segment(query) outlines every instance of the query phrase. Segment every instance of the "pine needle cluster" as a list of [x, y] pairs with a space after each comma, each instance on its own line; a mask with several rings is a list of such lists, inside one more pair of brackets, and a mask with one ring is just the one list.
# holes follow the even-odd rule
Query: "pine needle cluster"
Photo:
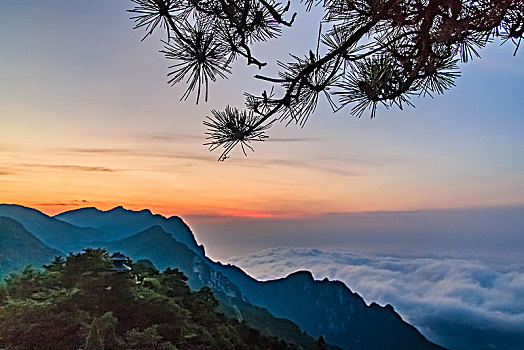
[[[278, 62], [280, 69], [279, 77], [256, 76], [272, 85], [269, 94], [266, 89], [258, 96], [246, 94], [246, 111], [228, 107], [224, 112], [214, 111], [205, 123], [211, 151], [221, 146], [223, 151], [218, 160], [224, 160], [235, 146], [240, 144], [244, 152], [251, 141], [267, 139], [266, 131], [277, 120], [296, 123], [302, 126], [317, 107], [320, 98], [324, 98], [335, 112], [349, 106], [350, 115], [360, 117], [367, 112], [373, 119], [379, 106], [403, 108], [412, 104], [412, 97], [441, 94], [453, 87], [460, 74], [457, 64], [479, 56], [480, 49], [497, 38], [514, 43], [517, 51], [524, 34], [524, 1], [517, 0], [301, 0], [307, 12], [314, 6], [322, 8], [323, 12], [318, 38], [313, 38], [316, 45], [304, 56], [292, 54], [290, 62]], [[181, 99], [186, 99], [195, 91], [197, 104], [203, 91], [207, 101], [209, 83], [228, 76], [231, 72], [231, 64], [238, 58], [245, 59], [247, 64], [262, 68], [267, 64], [257, 58], [252, 51], [252, 44], [277, 38], [285, 27], [291, 27], [297, 14], [288, 12], [291, 4], [273, 0], [132, 0], [136, 5], [131, 11], [137, 28], [145, 28], [147, 38], [158, 27], [166, 31], [165, 50], [166, 58], [173, 61], [169, 75], [171, 84], [186, 83], [188, 87]]]

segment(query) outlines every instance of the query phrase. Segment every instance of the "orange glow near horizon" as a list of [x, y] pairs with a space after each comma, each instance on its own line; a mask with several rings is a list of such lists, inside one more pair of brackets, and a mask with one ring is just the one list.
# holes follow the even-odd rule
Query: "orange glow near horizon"
[[[105, 211], [120, 205], [133, 210], [149, 209], [164, 216], [205, 215], [260, 218], [298, 218], [330, 212], [357, 212], [383, 210], [387, 211], [511, 205], [522, 203], [519, 191], [507, 191], [501, 196], [501, 186], [483, 186], [483, 182], [461, 182], [449, 183], [427, 174], [424, 182], [413, 175], [413, 164], [389, 167], [398, 174], [392, 178], [389, 173], [363, 164], [352, 164], [355, 174], [342, 172], [346, 163], [325, 163], [327, 171], [319, 166], [322, 162], [312, 161], [313, 166], [308, 168], [302, 163], [268, 161], [265, 157], [238, 158], [228, 163], [218, 163], [206, 150], [190, 160], [176, 158], [171, 151], [134, 151], [127, 154], [119, 150], [122, 146], [114, 138], [106, 148], [77, 148], [69, 151], [63, 143], [70, 142], [57, 136], [53, 144], [8, 149], [3, 152], [8, 160], [0, 169], [0, 203], [13, 203], [35, 208], [49, 215], [54, 215], [68, 210], [92, 206]], [[337, 165], [341, 171], [331, 171]], [[518, 179], [507, 178], [509, 183]]]
[[231, 209], [227, 210], [218, 211], [218, 215], [225, 216], [239, 217], [258, 218], [297, 218], [304, 217], [312, 214], [307, 214], [303, 212], [293, 211], [280, 211], [278, 212], [272, 211], [256, 210], [242, 209]]
[[[450, 181], [433, 176], [429, 167], [428, 173], [414, 172], [417, 164], [403, 163], [374, 169], [374, 165], [311, 161], [311, 168], [307, 168], [308, 161], [304, 160], [299, 163], [293, 160], [276, 162], [263, 157], [238, 158], [228, 163], [219, 163], [204, 150], [189, 160], [176, 158], [173, 151], [133, 151], [126, 154], [119, 150], [123, 146], [114, 138], [106, 148], [86, 148], [66, 149], [69, 140], [56, 136], [54, 144], [31, 147], [6, 149], [7, 160], [0, 169], [0, 203], [13, 203], [35, 208], [51, 215], [77, 208], [91, 206], [104, 210], [119, 206], [134, 210], [149, 209], [164, 216], [203, 215], [262, 218], [297, 218], [329, 212], [346, 212], [411, 210], [522, 204], [520, 190], [510, 187], [519, 179], [508, 177], [507, 188], [486, 185], [484, 181]], [[344, 167], [351, 167], [355, 173], [343, 173]], [[5, 132], [5, 140], [11, 137]]]
[[173, 209], [164, 207], [146, 207], [138, 205], [123, 205], [115, 203], [92, 203], [85, 202], [81, 203], [59, 203], [55, 204], [49, 203], [2, 203], [5, 204], [18, 204], [36, 209], [50, 216], [53, 216], [67, 211], [89, 207], [95, 207], [100, 210], [107, 211], [122, 205], [126, 209], [136, 211], [146, 209], [150, 210], [153, 214], [160, 214], [167, 217], [173, 216], [190, 215], [211, 215], [219, 217], [256, 218], [280, 218], [278, 219], [299, 218], [314, 215], [320, 215], [320, 212], [315, 214], [300, 212], [275, 212], [259, 210], [239, 209], [229, 209], [221, 210], [215, 213], [213, 212], [204, 213], [198, 212], [185, 212], [173, 211]]
[[217, 163], [215, 157], [193, 140], [189, 141], [185, 139], [152, 143], [141, 136], [129, 136], [125, 132], [111, 137], [86, 135], [81, 131], [71, 132], [65, 137], [62, 130], [54, 131], [50, 130], [44, 140], [21, 133], [9, 133], [2, 128], [0, 134], [4, 143], [0, 145], [5, 160], [0, 169], [0, 203], [14, 203], [38, 209], [50, 215], [77, 208], [91, 206], [104, 210], [119, 206], [134, 210], [149, 209], [164, 216], [205, 215], [263, 218], [297, 218], [329, 212], [346, 212], [411, 210], [487, 206], [521, 205], [523, 189], [518, 174], [500, 174], [505, 182], [498, 183], [483, 179], [443, 177], [432, 163], [435, 159], [420, 163], [374, 158], [309, 159], [303, 153], [305, 147], [314, 147], [314, 142], [290, 153], [277, 157], [272, 155], [281, 145], [277, 143], [261, 145], [263, 151], [246, 158], [239, 154], [223, 163]]

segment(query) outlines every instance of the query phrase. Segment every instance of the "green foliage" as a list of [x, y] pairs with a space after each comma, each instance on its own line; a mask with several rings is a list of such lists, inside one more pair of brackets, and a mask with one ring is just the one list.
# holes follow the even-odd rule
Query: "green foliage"
[[125, 334], [125, 341], [120, 344], [126, 349], [147, 350], [171, 350], [177, 348], [170, 343], [163, 341], [163, 337], [159, 335], [157, 330], [158, 326], [156, 325], [147, 328], [142, 331], [138, 329], [133, 329]]
[[[64, 263], [61, 275], [61, 282], [66, 286], [71, 286], [83, 281], [86, 281], [85, 275], [89, 275], [96, 277], [101, 274], [107, 273], [107, 271], [111, 269], [112, 265], [108, 254], [105, 250], [99, 249], [84, 249], [82, 253], [72, 254], [71, 252]], [[94, 279], [87, 279], [91, 282]]]
[[45, 282], [45, 278], [43, 277], [43, 273], [33, 269], [32, 267], [28, 266], [22, 270], [19, 274], [15, 274], [9, 275], [6, 279], [6, 289], [9, 296], [16, 298], [25, 299], [29, 297], [40, 290]]
[[97, 318], [94, 318], [91, 324], [90, 328], [89, 333], [86, 340], [85, 350], [104, 350], [104, 348], [101, 335], [99, 329], [98, 325]]
[[81, 253], [69, 255], [66, 259], [58, 258], [41, 271], [27, 268], [19, 273], [8, 276], [0, 287], [0, 348], [13, 349], [75, 349], [82, 348], [90, 350], [133, 349], [247, 349], [288, 349], [294, 347], [275, 338], [270, 338], [244, 324], [230, 319], [216, 312], [218, 302], [209, 287], [192, 292], [186, 284], [187, 277], [177, 269], [168, 269], [162, 273], [146, 262], [135, 263], [131, 272], [118, 273], [111, 270], [111, 262], [108, 252], [100, 249], [86, 249]]
[[198, 304], [197, 306], [213, 310], [218, 306], [218, 302], [215, 298], [211, 289], [207, 286], [205, 286], [195, 293], [196, 300]]
[[103, 341], [103, 343], [106, 349], [113, 349], [118, 348], [118, 338], [116, 332], [116, 328], [118, 324], [118, 318], [114, 317], [112, 312], [110, 311], [101, 316], [98, 320], [98, 324], [100, 333]]
[[4, 303], [7, 297], [7, 292], [5, 284], [6, 283], [0, 282], [0, 305]]
[[131, 265], [133, 272], [137, 277], [140, 281], [147, 277], [159, 275], [158, 271], [150, 260], [144, 259], [140, 259], [142, 260], [139, 260], [135, 263]]

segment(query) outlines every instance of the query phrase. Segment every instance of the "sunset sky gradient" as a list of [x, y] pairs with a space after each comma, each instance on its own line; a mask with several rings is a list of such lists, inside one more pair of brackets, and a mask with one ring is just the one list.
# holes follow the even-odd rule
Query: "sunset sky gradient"
[[[239, 61], [229, 79], [212, 84], [209, 102], [195, 106], [193, 95], [187, 101], [179, 102], [184, 86], [170, 87], [166, 84], [167, 62], [160, 53], [160, 34], [142, 42], [143, 31], [135, 30], [126, 10], [132, 7], [129, 1], [75, 0], [0, 1], [0, 202], [31, 206], [50, 214], [85, 206], [94, 206], [105, 209], [120, 205], [133, 209], [147, 208], [166, 215], [218, 215], [264, 218], [294, 218], [333, 212], [511, 206], [524, 204], [524, 123], [522, 104], [524, 85], [524, 60], [521, 52], [513, 58], [514, 46], [495, 43], [483, 51], [483, 57], [461, 67], [462, 75], [455, 88], [442, 97], [413, 99], [417, 108], [379, 110], [376, 119], [350, 117], [347, 109], [334, 115], [324, 103], [304, 127], [278, 125], [270, 131], [271, 141], [256, 145], [255, 151], [246, 158], [237, 151], [225, 162], [215, 162], [220, 153], [210, 153], [205, 146], [203, 120], [212, 108], [223, 109], [226, 104], [243, 106], [243, 91], [259, 92], [268, 86], [251, 78], [258, 70]], [[287, 49], [302, 55], [314, 42], [317, 29], [310, 25], [316, 13], [299, 15], [294, 29], [285, 31], [284, 39], [259, 46], [256, 51], [270, 62], [266, 73], [274, 72], [276, 59], [286, 60]]]

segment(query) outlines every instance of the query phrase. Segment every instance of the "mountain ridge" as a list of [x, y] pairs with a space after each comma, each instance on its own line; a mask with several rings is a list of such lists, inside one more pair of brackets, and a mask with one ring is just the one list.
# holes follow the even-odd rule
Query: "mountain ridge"
[[[220, 269], [229, 279], [239, 287], [250, 302], [270, 310], [275, 316], [288, 318], [294, 321], [314, 337], [321, 335], [331, 343], [349, 349], [379, 349], [384, 348], [391, 349], [443, 349], [443, 347], [428, 341], [416, 328], [404, 321], [391, 305], [381, 306], [373, 302], [368, 306], [360, 295], [354, 292], [344, 282], [325, 279], [321, 281], [315, 280], [310, 271], [298, 271], [290, 274], [286, 277], [267, 281], [258, 281], [248, 275], [238, 267], [230, 265], [222, 265]], [[312, 313], [319, 319], [326, 319], [326, 323], [320, 323], [310, 317]], [[361, 338], [347, 337], [347, 334], [360, 334]], [[301, 291], [299, 295], [295, 292], [291, 298], [288, 292], [293, 290]], [[309, 305], [308, 309], [304, 310], [303, 305]], [[336, 312], [341, 309], [347, 312]], [[395, 338], [397, 342], [390, 341]]]
[[[88, 209], [65, 212], [56, 216], [56, 220], [81, 224], [92, 224], [108, 236], [106, 223], [115, 229], [123, 238], [103, 244], [108, 248], [121, 250], [134, 259], [149, 259], [160, 268], [169, 264], [179, 264], [181, 270], [188, 273], [190, 285], [210, 285], [217, 294], [222, 293], [226, 298], [249, 302], [259, 307], [266, 308], [275, 316], [291, 320], [308, 333], [316, 337], [323, 336], [327, 342], [348, 349], [444, 349], [429, 341], [414, 327], [403, 321], [391, 306], [366, 305], [362, 297], [351, 291], [343, 282], [325, 280], [316, 282], [310, 272], [300, 271], [281, 279], [270, 281], [257, 281], [236, 266], [226, 265], [213, 261], [205, 256], [203, 247], [198, 245], [189, 227], [179, 217], [176, 226], [170, 219], [144, 211], [131, 211], [119, 206], [108, 211]], [[183, 237], [184, 243], [178, 240]], [[86, 212], [90, 216], [83, 217]]]
[[91, 227], [104, 232], [108, 237], [107, 241], [113, 241], [123, 238], [152, 226], [157, 225], [163, 227], [166, 231], [170, 233], [180, 242], [185, 244], [200, 255], [204, 255], [203, 246], [199, 246], [194, 237], [189, 227], [180, 217], [176, 216], [166, 217], [160, 214], [154, 214], [148, 209], [144, 209], [137, 211], [126, 209], [122, 206], [118, 206], [106, 211], [100, 210], [94, 207], [89, 207], [71, 210], [55, 215], [54, 218], [77, 226], [86, 227]]
[[[312, 303], [318, 303], [318, 300], [310, 300], [305, 292], [287, 302], [281, 302], [284, 296], [280, 296], [280, 300], [275, 300], [275, 295], [279, 295], [279, 291], [282, 287], [282, 283], [288, 283], [296, 278], [305, 278], [311, 284], [316, 282], [310, 272], [297, 272], [281, 279], [261, 282], [254, 279], [239, 268], [213, 261], [203, 255], [203, 261], [210, 265], [225, 276], [239, 288], [243, 296], [251, 303], [266, 308], [277, 317], [287, 318], [295, 322], [303, 329], [314, 336], [323, 335], [327, 341], [335, 345], [357, 349], [382, 347], [390, 341], [384, 338], [381, 344], [380, 340], [384, 333], [372, 334], [368, 335], [374, 342], [363, 346], [353, 341], [346, 341], [346, 333], [350, 330], [362, 333], [363, 330], [348, 323], [336, 332], [331, 331], [335, 328], [330, 326], [330, 321], [337, 312], [338, 305], [331, 305], [331, 315], [324, 314], [323, 327], [316, 327], [309, 319], [307, 314], [298, 315], [305, 299]], [[401, 324], [412, 337], [414, 344], [412, 348], [423, 349], [441, 349], [443, 348], [430, 342], [414, 327], [405, 322], [391, 307], [381, 307], [374, 303], [366, 306], [362, 297], [351, 291], [343, 282], [325, 281], [329, 286], [339, 286], [326, 288], [338, 288], [343, 287], [344, 292], [352, 301], [347, 304], [348, 309], [362, 307], [362, 310], [369, 310], [369, 313], [387, 315], [387, 324]], [[387, 344], [391, 349], [405, 349], [405, 338], [395, 346]], [[368, 326], [378, 322], [378, 316], [367, 321]], [[302, 302], [297, 302], [298, 306], [293, 311], [290, 307], [296, 299]], [[330, 300], [324, 300], [324, 305], [328, 305]], [[323, 310], [314, 310], [317, 315]], [[127, 214], [133, 214], [129, 210]], [[396, 317], [391, 317], [391, 313]], [[330, 295], [325, 296], [329, 299]]]
[[40, 240], [24, 228], [22, 224], [12, 218], [0, 216], [0, 279], [6, 274], [14, 272], [22, 268], [28, 264], [39, 265], [50, 262], [54, 257], [62, 254], [62, 253], [47, 246]]
[[81, 249], [92, 240], [104, 240], [106, 235], [102, 231], [87, 227], [80, 227], [54, 218], [32, 208], [13, 204], [0, 204], [0, 216], [10, 217], [20, 223], [47, 246], [64, 252], [77, 251]]

